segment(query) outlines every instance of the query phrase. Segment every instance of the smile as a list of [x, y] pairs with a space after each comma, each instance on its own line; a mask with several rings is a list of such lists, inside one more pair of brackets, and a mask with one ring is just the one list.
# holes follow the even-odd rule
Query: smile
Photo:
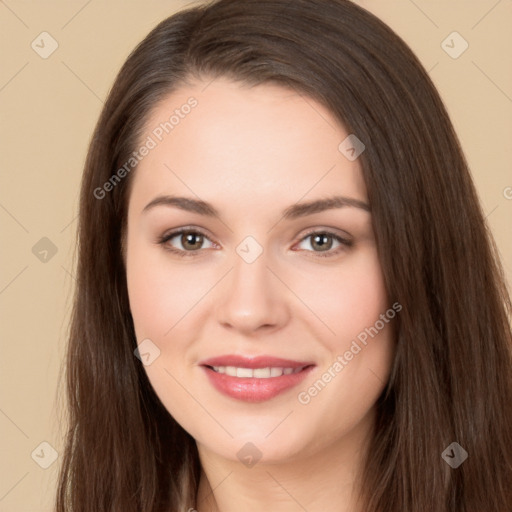
[[288, 391], [300, 384], [316, 365], [312, 362], [296, 361], [266, 356], [250, 357], [230, 355], [209, 359], [204, 361], [199, 365], [205, 373], [211, 386], [223, 395], [238, 400], [248, 402], [264, 402]]
[[213, 366], [212, 369], [218, 373], [240, 378], [261, 378], [266, 379], [276, 377], [280, 377], [283, 375], [289, 375], [294, 373], [298, 373], [304, 369], [304, 367], [292, 368], [270, 367], [253, 369], [249, 368], [229, 366]]

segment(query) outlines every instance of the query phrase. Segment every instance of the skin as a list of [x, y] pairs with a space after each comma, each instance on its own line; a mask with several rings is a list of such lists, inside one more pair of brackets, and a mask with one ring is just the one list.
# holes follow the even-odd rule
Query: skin
[[[359, 160], [349, 161], [337, 148], [349, 133], [319, 102], [277, 85], [260, 85], [252, 88], [221, 78], [211, 82], [195, 82], [174, 92], [155, 106], [141, 140], [193, 95], [199, 104], [138, 164], [129, 200], [126, 257], [128, 291], [138, 344], [148, 337], [161, 353], [150, 365], [144, 367], [152, 386], [168, 411], [196, 441], [203, 470], [197, 501], [198, 512], [223, 511], [358, 511], [353, 491], [363, 484], [356, 478], [372, 432], [376, 401], [388, 380], [394, 352], [393, 322], [387, 323], [308, 404], [299, 403], [298, 394], [313, 385], [351, 345], [353, 340], [390, 308], [377, 253], [370, 212], [350, 206], [331, 209], [294, 219], [283, 219], [282, 210], [296, 203], [340, 195], [368, 202]], [[225, 396], [212, 387], [199, 363], [204, 359], [225, 354], [266, 355], [316, 363], [315, 368], [299, 386], [263, 403], [249, 403]], [[221, 220], [163, 205], [142, 212], [148, 202], [165, 193], [209, 202], [221, 213]], [[330, 257], [306, 234], [311, 229], [329, 231], [353, 241], [350, 248], [328, 237]], [[190, 244], [179, 235], [161, 245], [158, 237], [184, 226], [203, 230], [208, 237]], [[235, 249], [247, 236], [251, 235], [264, 251], [253, 263], [247, 263]], [[261, 459], [251, 468], [240, 461], [236, 453], [250, 441], [261, 453]], [[183, 258], [165, 249], [165, 245], [194, 252], [198, 255]]]

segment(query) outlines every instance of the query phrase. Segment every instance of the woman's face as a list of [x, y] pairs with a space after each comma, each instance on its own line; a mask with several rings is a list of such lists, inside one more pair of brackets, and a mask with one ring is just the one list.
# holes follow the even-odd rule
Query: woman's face
[[222, 78], [209, 83], [197, 83], [170, 94], [153, 112], [140, 142], [147, 150], [137, 148], [139, 160], [129, 201], [126, 260], [129, 298], [137, 339], [150, 383], [169, 413], [196, 439], [199, 449], [236, 461], [279, 461], [306, 457], [365, 435], [373, 421], [374, 405], [388, 378], [393, 355], [392, 318], [400, 307], [389, 305], [378, 258], [364, 183], [357, 154], [361, 150], [328, 110], [312, 99], [272, 84], [248, 88]]

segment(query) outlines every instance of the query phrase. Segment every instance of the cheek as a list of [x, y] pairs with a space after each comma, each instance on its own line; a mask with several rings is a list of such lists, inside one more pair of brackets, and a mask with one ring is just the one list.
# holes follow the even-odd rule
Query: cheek
[[[325, 371], [329, 370], [337, 376], [333, 379], [336, 383], [321, 398], [334, 425], [338, 420], [337, 415], [333, 412], [340, 409], [331, 405], [336, 404], [346, 411], [351, 411], [347, 420], [355, 422], [366, 414], [383, 390], [388, 379], [394, 355], [394, 342], [393, 319], [397, 314], [389, 302], [378, 257], [376, 251], [366, 253], [364, 258], [359, 258], [351, 272], [340, 276], [339, 285], [343, 287], [342, 291], [332, 291], [333, 295], [339, 306], [330, 310], [332, 324], [336, 334], [328, 348], [334, 356]], [[332, 366], [335, 361], [342, 364], [335, 367], [340, 372], [333, 372]]]
[[138, 340], [146, 337], [158, 339], [163, 339], [171, 335], [175, 325], [185, 317], [211, 286], [206, 276], [200, 272], [191, 272], [186, 265], [169, 264], [169, 258], [163, 249], [158, 251], [134, 247], [128, 252], [127, 267], [127, 285], [131, 311]]
[[397, 315], [389, 303], [382, 273], [376, 250], [370, 249], [359, 252], [356, 257], [347, 260], [335, 270], [331, 269], [311, 280], [302, 280], [301, 294], [310, 298], [309, 305], [327, 327], [318, 331], [318, 339], [330, 355], [322, 361], [322, 367], [316, 378], [322, 381], [311, 388], [303, 390], [306, 394], [305, 400], [311, 399], [319, 409], [323, 410], [322, 417], [335, 429], [339, 421], [339, 410], [345, 410], [347, 423], [355, 423], [364, 416], [380, 394], [389, 375], [394, 353], [393, 318]]
[[381, 314], [385, 313], [389, 307], [388, 300], [377, 252], [373, 248], [369, 248], [346, 260], [337, 267], [325, 268], [315, 273], [301, 278], [297, 287], [298, 295], [302, 297], [311, 310], [323, 323], [325, 327], [322, 338], [334, 348], [339, 349], [343, 348], [347, 340], [353, 339], [366, 328], [373, 326]]
[[127, 283], [130, 306], [138, 344], [148, 338], [158, 347], [159, 355], [149, 365], [145, 365], [144, 369], [154, 390], [166, 408], [178, 422], [186, 424], [188, 428], [201, 423], [201, 413], [180, 384], [188, 381], [190, 368], [186, 358], [188, 341], [193, 327], [198, 322], [189, 322], [193, 315], [192, 307], [199, 301], [203, 289], [208, 289], [204, 277], [174, 264], [172, 269], [166, 259], [166, 253], [147, 249], [134, 244], [129, 249], [127, 261]]

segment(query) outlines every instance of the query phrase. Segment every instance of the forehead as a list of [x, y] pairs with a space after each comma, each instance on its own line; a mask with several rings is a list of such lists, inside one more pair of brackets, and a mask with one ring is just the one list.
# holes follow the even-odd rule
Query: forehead
[[309, 97], [278, 85], [264, 84], [249, 88], [227, 79], [217, 79], [210, 83], [197, 82], [177, 90], [158, 103], [151, 113], [139, 144], [151, 147], [140, 160], [135, 172], [130, 203], [139, 211], [156, 195], [164, 193], [195, 195], [216, 205], [223, 210], [225, 204], [261, 207], [261, 201], [266, 200], [269, 208], [286, 206], [295, 202], [339, 193], [364, 201], [367, 195], [358, 159], [350, 162], [339, 149], [339, 145], [349, 134], [338, 120], [322, 105]]

